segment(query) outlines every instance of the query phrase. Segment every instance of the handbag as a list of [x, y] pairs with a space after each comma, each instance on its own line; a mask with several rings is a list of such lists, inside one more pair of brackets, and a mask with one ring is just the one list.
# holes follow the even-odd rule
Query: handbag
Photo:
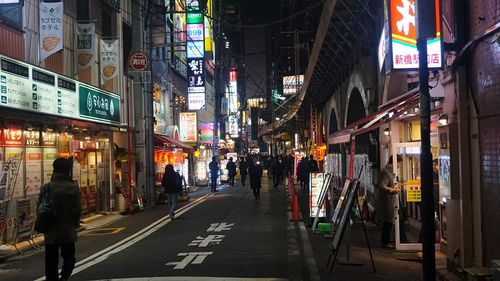
[[178, 196], [178, 202], [184, 202], [189, 200], [190, 199], [189, 195], [188, 195], [186, 190], [182, 190]]
[[51, 200], [49, 184], [48, 184], [42, 188], [42, 200], [40, 205], [41, 209], [38, 213], [35, 223], [34, 229], [39, 233], [47, 234], [52, 228], [55, 221], [55, 213], [52, 200]]

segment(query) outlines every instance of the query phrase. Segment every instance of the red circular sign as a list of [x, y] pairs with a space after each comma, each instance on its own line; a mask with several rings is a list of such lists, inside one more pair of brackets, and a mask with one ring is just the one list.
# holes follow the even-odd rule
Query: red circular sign
[[147, 54], [141, 51], [136, 51], [130, 55], [129, 64], [130, 68], [135, 71], [144, 71], [148, 68], [149, 60]]

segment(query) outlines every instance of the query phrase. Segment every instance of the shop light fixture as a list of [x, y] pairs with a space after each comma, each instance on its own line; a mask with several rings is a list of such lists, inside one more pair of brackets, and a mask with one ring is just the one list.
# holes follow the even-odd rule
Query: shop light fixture
[[446, 126], [448, 123], [448, 118], [447, 114], [441, 114], [439, 118], [439, 124], [443, 126]]
[[385, 128], [384, 131], [384, 135], [389, 136], [390, 134], [390, 128]]

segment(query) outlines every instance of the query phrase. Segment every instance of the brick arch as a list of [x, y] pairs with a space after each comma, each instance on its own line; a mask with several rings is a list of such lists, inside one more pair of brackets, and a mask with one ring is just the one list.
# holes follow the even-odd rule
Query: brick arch
[[[338, 131], [339, 129], [339, 122], [338, 114], [336, 109], [337, 108], [333, 106], [330, 111], [330, 113], [328, 123], [328, 135], [332, 134]], [[329, 145], [328, 148], [328, 153], [332, 153], [339, 152], [340, 150], [340, 146], [338, 145]]]
[[348, 84], [346, 100], [345, 107], [344, 125], [344, 126], [348, 126], [347, 119], [348, 121], [349, 105], [351, 99], [351, 95], [354, 93], [359, 93], [360, 97], [361, 97], [363, 109], [365, 116], [368, 114], [367, 109], [366, 111], [368, 102], [367, 99], [364, 85], [359, 72], [358, 71], [354, 71], [351, 75], [349, 79], [349, 84]]

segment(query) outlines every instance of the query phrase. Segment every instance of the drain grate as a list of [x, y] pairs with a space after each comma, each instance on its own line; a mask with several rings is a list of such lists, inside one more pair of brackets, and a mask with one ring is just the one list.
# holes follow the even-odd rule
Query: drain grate
[[125, 227], [120, 227], [116, 228], [103, 228], [91, 231], [85, 235], [104, 235], [115, 234], [125, 229]]

